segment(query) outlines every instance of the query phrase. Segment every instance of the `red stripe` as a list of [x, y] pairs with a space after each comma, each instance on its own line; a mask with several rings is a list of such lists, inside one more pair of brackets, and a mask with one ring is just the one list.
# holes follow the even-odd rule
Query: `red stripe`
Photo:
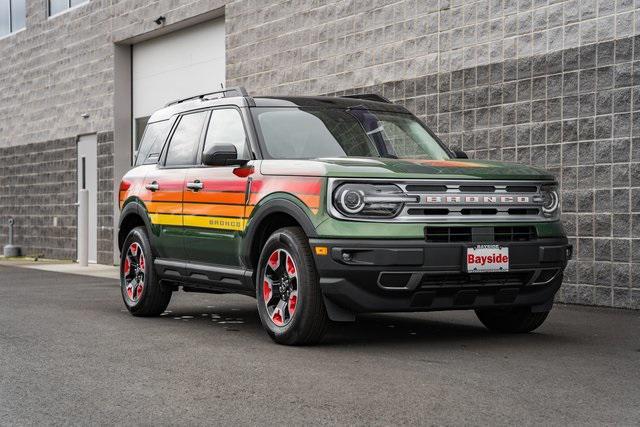
[[279, 178], [268, 177], [253, 182], [251, 189], [253, 193], [262, 192], [269, 193], [273, 191], [285, 191], [293, 193], [298, 193], [314, 195], [320, 194], [322, 186], [322, 180], [315, 178], [277, 177]]
[[204, 189], [208, 191], [237, 191], [244, 192], [246, 189], [246, 180], [208, 180], [206, 179], [202, 181], [204, 185]]
[[185, 184], [184, 181], [169, 181], [162, 179], [158, 179], [156, 180], [153, 179], [149, 180], [145, 180], [145, 185], [154, 181], [157, 181], [160, 191], [182, 191]]

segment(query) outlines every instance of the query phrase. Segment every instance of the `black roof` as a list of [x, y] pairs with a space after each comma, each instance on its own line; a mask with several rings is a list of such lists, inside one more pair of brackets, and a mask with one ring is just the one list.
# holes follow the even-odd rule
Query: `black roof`
[[[402, 106], [388, 102], [383, 98], [376, 95], [363, 95], [363, 98], [349, 97], [315, 96], [260, 96], [254, 97], [248, 96], [235, 96], [245, 89], [224, 90], [227, 93], [233, 93], [233, 97], [221, 92], [214, 92], [210, 94], [198, 95], [171, 103], [154, 113], [148, 122], [165, 120], [178, 113], [216, 106], [229, 105], [240, 107], [296, 107], [319, 108], [349, 108], [361, 106], [371, 110], [407, 113], [408, 111]], [[207, 95], [222, 93], [219, 97], [208, 98]], [[371, 99], [381, 99], [377, 101]]]
[[316, 96], [269, 96], [265, 97], [254, 97], [255, 105], [261, 107], [301, 107], [324, 108], [348, 108], [358, 106], [364, 106], [369, 109], [376, 110], [407, 112], [405, 108], [399, 105], [387, 102], [378, 101], [374, 101], [367, 99], [344, 97]]

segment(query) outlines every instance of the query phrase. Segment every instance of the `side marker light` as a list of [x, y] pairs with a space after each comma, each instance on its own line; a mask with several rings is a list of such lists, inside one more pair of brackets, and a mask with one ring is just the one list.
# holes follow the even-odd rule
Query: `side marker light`
[[316, 255], [322, 256], [326, 256], [328, 253], [328, 248], [323, 246], [317, 246], [316, 245], [315, 250]]

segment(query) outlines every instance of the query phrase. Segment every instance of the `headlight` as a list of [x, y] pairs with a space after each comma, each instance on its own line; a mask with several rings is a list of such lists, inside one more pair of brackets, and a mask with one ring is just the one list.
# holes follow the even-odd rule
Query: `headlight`
[[550, 217], [556, 214], [558, 210], [559, 204], [559, 197], [557, 189], [557, 186], [546, 186], [541, 188], [542, 196], [542, 211], [545, 216]]
[[336, 209], [343, 215], [349, 217], [373, 218], [380, 217], [393, 217], [399, 213], [404, 203], [411, 202], [417, 202], [417, 196], [406, 196], [399, 187], [391, 184], [379, 184], [346, 183], [337, 187], [333, 194], [333, 203]]

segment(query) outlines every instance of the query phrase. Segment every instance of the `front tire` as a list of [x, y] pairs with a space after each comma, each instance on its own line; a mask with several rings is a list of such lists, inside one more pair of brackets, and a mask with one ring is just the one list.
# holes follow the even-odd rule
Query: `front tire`
[[315, 264], [307, 238], [303, 231], [297, 227], [287, 227], [275, 231], [267, 240], [260, 255], [256, 277], [256, 293], [261, 323], [269, 335], [276, 343], [288, 345], [308, 345], [318, 343], [325, 333], [329, 322], [321, 293]]
[[149, 240], [144, 227], [135, 227], [128, 235], [121, 249], [120, 270], [121, 294], [126, 307], [131, 314], [135, 316], [146, 317], [157, 316], [164, 312], [170, 301], [172, 292], [160, 285], [153, 267], [153, 257]]
[[532, 312], [530, 307], [526, 306], [524, 307], [485, 309], [476, 310], [476, 315], [486, 328], [494, 332], [507, 333], [527, 333], [532, 331], [541, 326], [549, 315], [549, 311], [537, 312]]

